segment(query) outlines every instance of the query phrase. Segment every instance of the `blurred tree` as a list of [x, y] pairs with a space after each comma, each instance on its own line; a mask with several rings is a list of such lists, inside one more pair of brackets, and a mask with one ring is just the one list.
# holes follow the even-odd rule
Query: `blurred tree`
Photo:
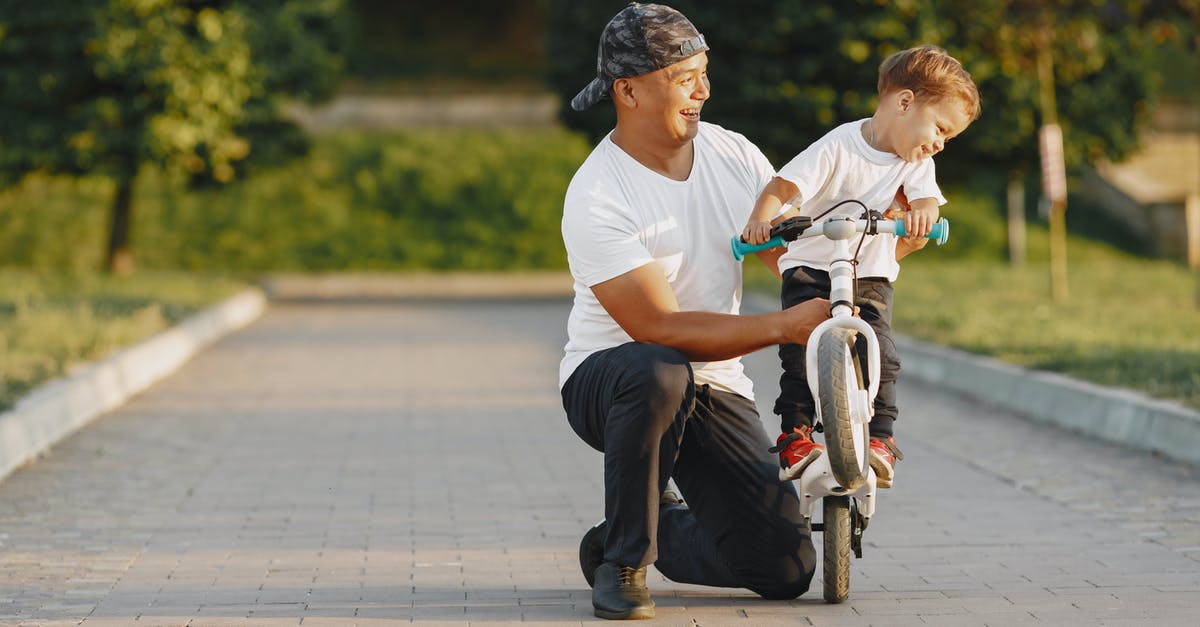
[[355, 37], [347, 53], [347, 74], [370, 83], [382, 83], [390, 89], [398, 87], [410, 91], [435, 91], [456, 89], [467, 83], [473, 90], [496, 87], [506, 90], [531, 88], [543, 76], [545, 60], [542, 34], [545, 30], [549, 0], [442, 0], [433, 3], [420, 0], [345, 0]]
[[[713, 93], [703, 117], [748, 135], [778, 166], [840, 122], [870, 115], [874, 109], [878, 65], [889, 53], [922, 43], [939, 44], [962, 61], [978, 82], [983, 96], [983, 116], [954, 146], [955, 159], [939, 162], [939, 169], [982, 167], [1008, 172], [1035, 167], [1037, 162], [1038, 78], [1035, 66], [1037, 43], [1047, 40], [1053, 51], [1059, 119], [1065, 131], [1069, 164], [1100, 155], [1119, 160], [1136, 146], [1137, 128], [1145, 122], [1161, 81], [1149, 59], [1150, 48], [1169, 40], [1181, 41], [1195, 54], [1200, 0], [856, 0], [816, 4], [799, 0], [746, 0], [733, 9], [729, 5], [682, 0], [667, 3], [687, 14], [708, 40]], [[604, 24], [626, 4], [617, 0], [586, 2], [555, 0], [547, 36], [548, 82], [564, 99], [564, 122], [597, 138], [613, 126], [611, 107], [600, 106], [581, 114], [570, 110], [566, 102], [595, 75], [596, 44]]]
[[72, 175], [96, 173], [110, 177], [115, 184], [106, 266], [109, 271], [126, 274], [132, 270], [130, 230], [134, 183], [143, 162], [188, 174], [193, 182], [226, 183], [251, 163], [271, 163], [305, 147], [300, 131], [280, 117], [277, 106], [282, 97], [316, 100], [331, 95], [340, 66], [339, 0], [42, 0], [38, 2], [0, 1], [0, 184], [12, 184], [34, 170]]

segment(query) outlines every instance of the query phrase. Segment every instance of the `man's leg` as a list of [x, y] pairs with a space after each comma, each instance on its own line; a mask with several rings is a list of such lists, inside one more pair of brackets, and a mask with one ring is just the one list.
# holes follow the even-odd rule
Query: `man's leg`
[[695, 403], [695, 392], [690, 364], [680, 352], [664, 347], [632, 342], [593, 354], [573, 373], [563, 388], [564, 407], [572, 428], [587, 444], [604, 453], [606, 538], [603, 561], [631, 567], [643, 567], [655, 561], [658, 555], [657, 537], [659, 500], [674, 465], [685, 422]]
[[747, 588], [766, 598], [779, 599], [795, 598], [807, 590], [815, 571], [815, 551], [811, 541], [811, 531], [800, 514], [797, 494], [791, 483], [777, 480], [777, 460], [768, 450], [770, 443], [753, 402], [735, 394], [712, 390], [704, 386], [699, 394], [694, 412], [686, 424], [673, 476], [688, 506], [684, 508], [665, 507], [661, 518], [659, 558], [655, 565], [667, 578], [684, 583]]

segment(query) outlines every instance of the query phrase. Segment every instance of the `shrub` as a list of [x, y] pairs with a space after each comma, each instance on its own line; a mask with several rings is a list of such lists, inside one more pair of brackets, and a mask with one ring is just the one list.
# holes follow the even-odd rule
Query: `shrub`
[[[411, 269], [519, 269], [566, 268], [559, 228], [563, 198], [570, 178], [590, 149], [583, 137], [560, 130], [426, 130], [394, 133], [350, 133], [319, 138], [310, 157], [217, 190], [192, 192], [159, 171], [146, 171], [137, 192], [133, 250], [143, 268], [249, 272]], [[78, 270], [98, 267], [106, 226], [102, 217], [113, 187], [103, 179], [87, 178], [75, 181], [38, 175], [0, 196], [0, 263], [11, 266]]]

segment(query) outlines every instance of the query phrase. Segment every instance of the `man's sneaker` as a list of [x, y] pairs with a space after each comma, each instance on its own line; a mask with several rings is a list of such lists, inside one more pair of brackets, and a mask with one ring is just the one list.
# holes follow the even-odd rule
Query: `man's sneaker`
[[[607, 520], [602, 520], [587, 531], [582, 538], [579, 549], [579, 557], [581, 569], [589, 587], [594, 587], [596, 569], [603, 563], [604, 543], [607, 531]], [[660, 499], [660, 505], [685, 505], [684, 501], [675, 489], [668, 487], [662, 493]]]
[[779, 477], [781, 481], [789, 481], [797, 479], [806, 467], [822, 455], [825, 447], [821, 444], [814, 442], [811, 436], [813, 429], [807, 426], [801, 426], [793, 429], [793, 433], [785, 433], [780, 435], [775, 446], [768, 451], [779, 454], [780, 462]]
[[595, 572], [603, 562], [604, 550], [604, 544], [607, 532], [607, 520], [602, 520], [586, 532], [581, 541], [579, 549], [579, 559], [582, 572], [589, 586], [595, 588]]
[[605, 562], [596, 571], [592, 598], [595, 616], [602, 618], [619, 620], [652, 618], [655, 614], [654, 603], [650, 597], [645, 579], [646, 567], [637, 568]]
[[905, 458], [895, 443], [894, 437], [888, 435], [885, 439], [874, 435], [870, 441], [870, 465], [876, 475], [876, 487], [881, 488], [891, 488], [894, 477], [894, 469], [896, 462]]

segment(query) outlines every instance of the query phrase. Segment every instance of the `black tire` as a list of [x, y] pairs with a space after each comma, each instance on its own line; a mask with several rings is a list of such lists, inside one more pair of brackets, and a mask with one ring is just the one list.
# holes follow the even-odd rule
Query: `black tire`
[[828, 603], [842, 603], [847, 599], [849, 591], [851, 542], [850, 499], [846, 496], [828, 496], [823, 498], [823, 588], [824, 600]]
[[818, 348], [818, 389], [826, 450], [834, 477], [846, 490], [855, 490], [864, 485], [868, 477], [869, 459], [869, 428], [865, 423], [859, 427], [859, 440], [856, 448], [854, 426], [851, 422], [848, 390], [864, 390], [862, 373], [854, 345], [856, 335], [852, 330], [836, 327], [820, 337]]

